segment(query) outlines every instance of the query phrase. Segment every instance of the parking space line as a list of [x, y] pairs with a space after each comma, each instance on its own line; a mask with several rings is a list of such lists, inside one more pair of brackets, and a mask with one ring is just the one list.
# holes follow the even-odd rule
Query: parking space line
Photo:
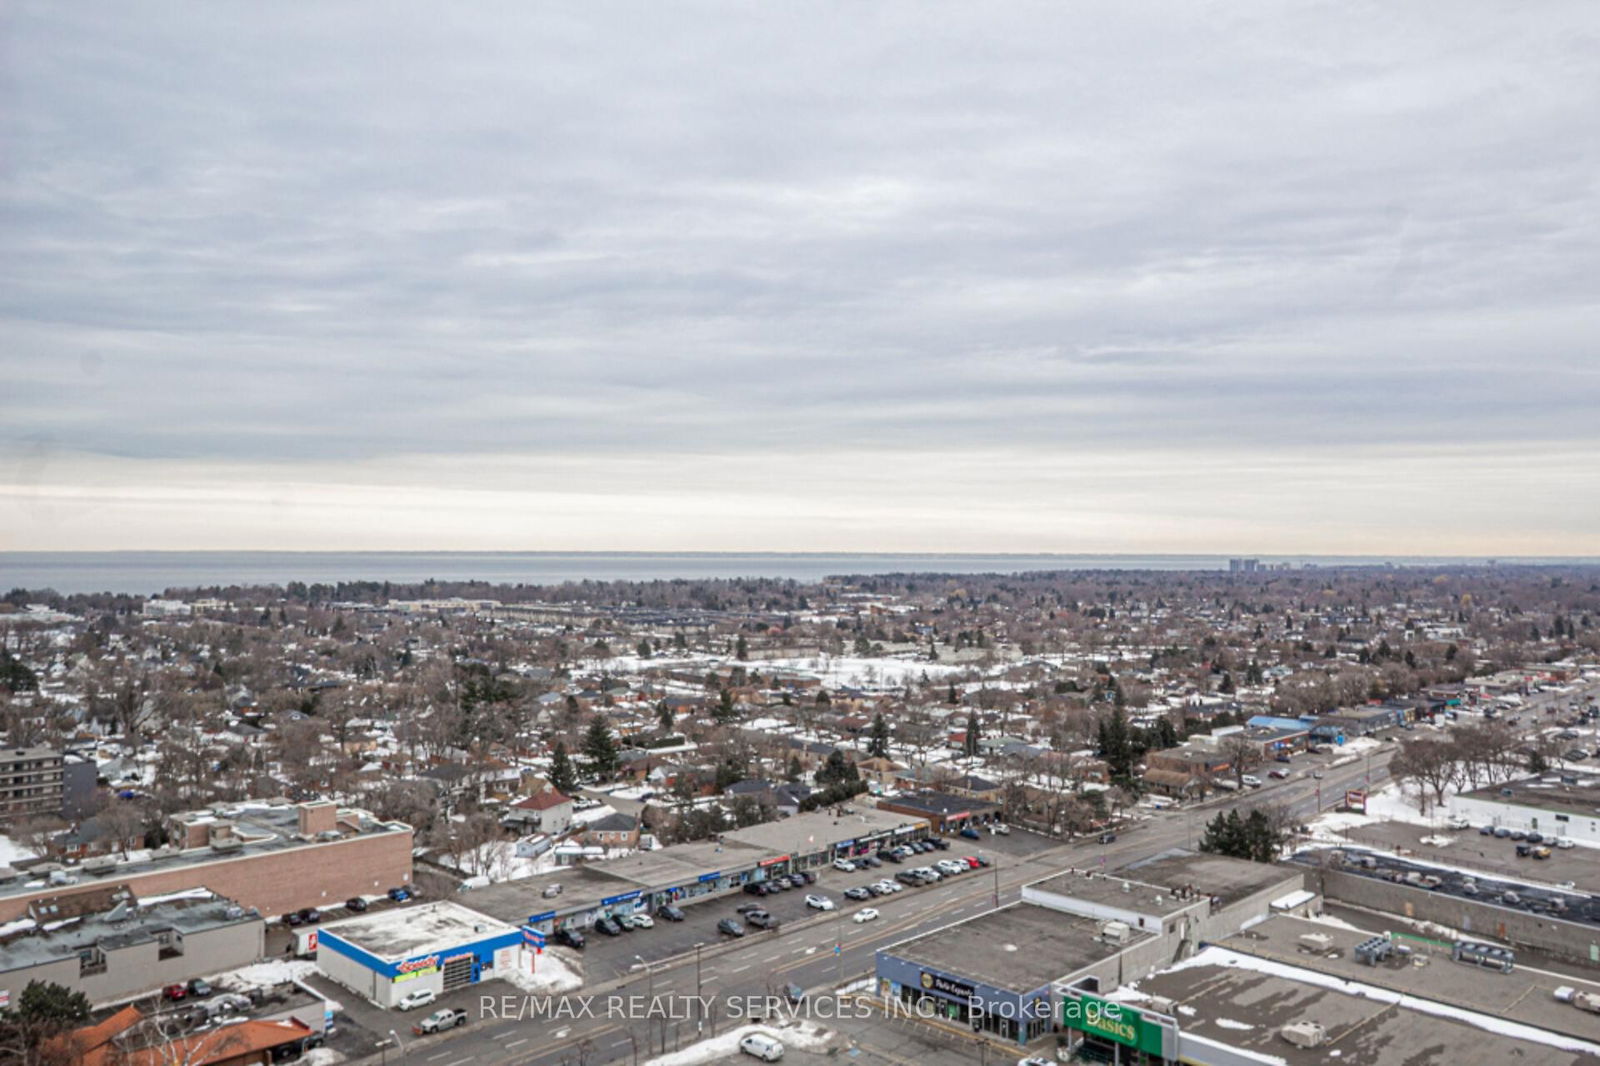
[[528, 1043], [530, 1038], [523, 1038], [515, 1041], [509, 1042], [504, 1046], [509, 1050], [515, 1048], [524, 1044]]

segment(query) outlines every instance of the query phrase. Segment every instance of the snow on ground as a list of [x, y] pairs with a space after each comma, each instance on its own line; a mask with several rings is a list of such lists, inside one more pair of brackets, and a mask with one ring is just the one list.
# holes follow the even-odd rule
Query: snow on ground
[[941, 679], [965, 674], [974, 669], [974, 664], [953, 665], [917, 659], [841, 657], [822, 656], [805, 658], [764, 660], [760, 665], [763, 671], [784, 670], [817, 676], [827, 688], [859, 686], [900, 686], [910, 681]]
[[1254, 1024], [1241, 1022], [1232, 1019], [1224, 1018], [1215, 1019], [1215, 1024], [1221, 1028], [1233, 1030], [1247, 1031], [1255, 1028]]
[[537, 857], [520, 857], [516, 855], [516, 842], [499, 840], [489, 842], [462, 856], [460, 867], [470, 873], [487, 878], [491, 882], [511, 881], [553, 871], [558, 867], [553, 847]]
[[583, 984], [583, 976], [552, 950], [548, 949], [534, 957], [534, 972], [529, 973], [525, 967], [528, 959], [522, 958], [523, 965], [506, 972], [497, 972], [496, 976], [524, 991], [539, 994], [558, 994], [578, 988]]
[[317, 972], [315, 961], [306, 959], [286, 959], [265, 961], [229, 971], [208, 975], [207, 979], [212, 983], [232, 991], [242, 991], [249, 988], [269, 988], [281, 984], [303, 980]]
[[308, 1051], [296, 1061], [297, 1066], [329, 1066], [346, 1061], [346, 1057], [344, 1053], [328, 1047], [319, 1047]]
[[831, 1038], [831, 1034], [807, 1022], [795, 1021], [787, 1024], [767, 1024], [742, 1026], [669, 1054], [649, 1059], [644, 1066], [695, 1066], [699, 1064], [716, 1062], [738, 1054], [738, 1043], [747, 1035], [758, 1032], [775, 1038], [787, 1048], [823, 1052]]
[[37, 858], [37, 855], [4, 835], [0, 835], [0, 865], [13, 865], [17, 862]]
[[1443, 806], [1433, 808], [1435, 813], [1425, 816], [1421, 813], [1419, 800], [1412, 794], [1403, 791], [1400, 785], [1391, 782], [1368, 793], [1365, 813], [1350, 811], [1329, 811], [1312, 820], [1310, 824], [1313, 839], [1328, 841], [1342, 840], [1345, 833], [1352, 829], [1368, 827], [1387, 821], [1398, 821], [1435, 828], [1445, 826], [1448, 816]]
[[1169, 973], [1202, 966], [1217, 966], [1243, 969], [1306, 985], [1312, 985], [1347, 995], [1353, 995], [1452, 1020], [1514, 1039], [1592, 1056], [1600, 1055], [1600, 1045], [1540, 1029], [1498, 1017], [1374, 986], [1239, 953], [1219, 947], [1210, 946], [1162, 971]]

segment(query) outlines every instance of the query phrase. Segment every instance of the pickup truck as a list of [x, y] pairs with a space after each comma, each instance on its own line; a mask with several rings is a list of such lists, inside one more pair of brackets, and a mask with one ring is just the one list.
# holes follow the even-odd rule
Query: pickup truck
[[465, 1024], [467, 1017], [465, 1010], [457, 1008], [442, 1008], [424, 1018], [412, 1028], [416, 1035], [424, 1035], [438, 1032]]

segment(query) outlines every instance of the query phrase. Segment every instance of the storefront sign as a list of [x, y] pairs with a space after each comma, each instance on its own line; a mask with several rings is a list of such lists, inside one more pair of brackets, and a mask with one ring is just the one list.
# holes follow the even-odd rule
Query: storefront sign
[[1161, 1026], [1147, 1020], [1136, 1009], [1080, 992], [1077, 996], [1064, 999], [1062, 1006], [1062, 1021], [1064, 1026], [1159, 1056], [1163, 1054], [1163, 1031]]
[[762, 860], [757, 864], [761, 867], [767, 867], [789, 861], [791, 855], [784, 855], [778, 857]]
[[557, 912], [552, 911], [542, 913], [530, 916], [527, 920], [529, 924], [535, 924], [540, 922], [554, 919]]
[[920, 979], [921, 987], [925, 990], [961, 1000], [970, 1001], [976, 996], [974, 986], [923, 970]]
[[640, 898], [641, 894], [641, 890], [636, 890], [631, 892], [616, 896], [605, 898], [600, 901], [602, 906], [625, 902]]
[[544, 934], [536, 930], [524, 927], [521, 931], [524, 945], [538, 949], [543, 949], [546, 945], [546, 938]]
[[837, 848], [848, 848], [857, 842], [853, 839], [840, 841], [836, 845]]
[[397, 974], [406, 975], [425, 970], [431, 970], [437, 968], [440, 957], [436, 954], [431, 956], [403, 961], [396, 965]]
[[722, 876], [721, 871], [701, 875], [698, 879], [698, 883], [704, 883], [716, 880]]

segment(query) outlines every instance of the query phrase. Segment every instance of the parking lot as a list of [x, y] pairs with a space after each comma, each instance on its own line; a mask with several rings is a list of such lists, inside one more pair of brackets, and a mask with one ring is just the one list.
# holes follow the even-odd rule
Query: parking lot
[[[886, 861], [876, 868], [868, 867], [846, 872], [829, 867], [816, 868], [817, 883], [760, 897], [740, 892], [694, 901], [683, 906], [685, 921], [672, 923], [655, 916], [652, 928], [631, 930], [614, 937], [591, 930], [586, 932], [586, 945], [578, 954], [584, 971], [591, 982], [642, 970], [648, 964], [694, 951], [696, 944], [711, 944], [731, 939], [717, 930], [718, 921], [732, 917], [746, 930], [745, 940], [754, 937], [781, 938], [790, 925], [828, 913], [806, 906], [805, 897], [811, 894], [827, 896], [845, 921], [858, 909], [871, 906], [890, 918], [925, 888], [906, 886], [900, 892], [864, 900], [850, 900], [844, 891], [886, 879], [893, 880], [896, 873], [913, 867], [934, 865], [939, 858], [981, 857], [994, 865], [957, 874], [957, 880], [976, 880], [991, 874], [998, 865], [1010, 866], [1018, 857], [1058, 843], [1034, 834], [1015, 829], [1008, 835], [985, 833], [977, 842], [951, 834], [948, 850], [936, 850], [914, 856], [898, 864]], [[779, 921], [776, 931], [750, 927], [737, 908], [748, 905], [760, 906]]]

